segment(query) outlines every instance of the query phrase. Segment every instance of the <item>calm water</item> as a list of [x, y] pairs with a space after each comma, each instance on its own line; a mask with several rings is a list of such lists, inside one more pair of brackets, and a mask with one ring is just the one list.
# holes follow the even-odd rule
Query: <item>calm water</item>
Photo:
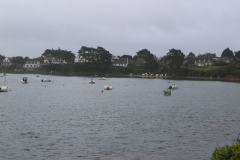
[[[227, 145], [232, 145], [240, 132], [240, 102], [239, 97], [240, 83], [212, 81], [195, 81], [173, 80], [173, 83], [179, 85], [179, 90], [173, 91], [171, 96], [168, 97], [163, 95], [163, 90], [169, 86], [168, 80], [157, 78], [148, 79], [144, 78], [109, 78], [106, 80], [97, 80], [101, 77], [93, 77], [97, 84], [89, 84], [90, 77], [45, 76], [9, 74], [6, 85], [11, 88], [11, 92], [0, 93], [0, 159], [16, 159], [20, 160], [33, 159], [67, 160], [68, 159], [115, 159], [119, 160], [126, 159], [151, 159], [155, 160], [164, 159], [210, 159], [212, 153], [216, 147], [221, 147]], [[115, 90], [101, 92], [106, 84], [112, 84]], [[30, 82], [29, 84], [22, 84], [20, 81], [22, 76], [27, 76]], [[40, 82], [43, 77], [52, 79], [54, 82]], [[0, 77], [1, 83], [4, 79]]]

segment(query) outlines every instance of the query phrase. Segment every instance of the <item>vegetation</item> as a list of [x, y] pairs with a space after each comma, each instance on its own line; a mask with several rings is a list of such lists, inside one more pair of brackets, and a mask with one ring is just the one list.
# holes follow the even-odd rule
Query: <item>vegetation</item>
[[[195, 59], [193, 58], [195, 55], [192, 51], [186, 57], [183, 52], [179, 49], [170, 49], [168, 53], [163, 57], [159, 60], [156, 59], [158, 58], [147, 49], [143, 49], [138, 51], [135, 56], [127, 55], [123, 55], [118, 57], [129, 58], [129, 63], [127, 67], [123, 67], [113, 66], [111, 60], [113, 55], [103, 47], [94, 48], [90, 47], [82, 46], [78, 51], [78, 56], [85, 60], [85, 63], [74, 63], [75, 55], [71, 51], [63, 50], [59, 48], [57, 50], [51, 49], [46, 49], [40, 57], [32, 59], [28, 57], [23, 58], [22, 56], [12, 57], [12, 62], [14, 65], [6, 67], [6, 71], [10, 71], [23, 70], [23, 65], [27, 61], [32, 60], [43, 62], [45, 56], [54, 56], [65, 59], [67, 62], [67, 64], [55, 64], [43, 65], [37, 70], [47, 72], [51, 71], [55, 71], [59, 73], [80, 74], [89, 74], [93, 73], [96, 74], [100, 73], [107, 74], [113, 74], [117, 75], [133, 73], [134, 74], [150, 73], [163, 74], [167, 73], [169, 75], [180, 77], [221, 77], [221, 78], [226, 76], [231, 77], [240, 77], [240, 51], [236, 52], [233, 59], [230, 63], [226, 63], [220, 60], [213, 62], [213, 66], [200, 66], [202, 67], [195, 66]], [[137, 67], [136, 62], [137, 58], [144, 58], [146, 62], [145, 66]], [[228, 48], [223, 51], [222, 56], [233, 56], [233, 52]], [[3, 60], [6, 56], [0, 55], [0, 60]], [[198, 57], [205, 56], [204, 54], [199, 54]]]
[[68, 60], [69, 60], [75, 57], [75, 54], [70, 51], [59, 49], [61, 48], [56, 49], [58, 50], [50, 49], [45, 50], [45, 51], [42, 55], [42, 57], [54, 57], [61, 58], [67, 61]]
[[221, 57], [229, 57], [230, 59], [234, 57], [233, 51], [232, 51], [228, 48], [226, 48], [222, 53]]
[[220, 148], [216, 148], [214, 152], [212, 154], [212, 158], [210, 159], [215, 160], [239, 160], [240, 158], [240, 140], [238, 139], [237, 138], [237, 143], [231, 146], [226, 145], [225, 147]]

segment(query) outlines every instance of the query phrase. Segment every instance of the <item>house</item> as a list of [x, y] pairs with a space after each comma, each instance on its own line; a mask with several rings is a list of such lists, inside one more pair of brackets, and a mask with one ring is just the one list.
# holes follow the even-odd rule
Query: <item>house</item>
[[114, 60], [118, 60], [120, 57], [121, 56], [116, 56], [112, 55], [112, 56], [111, 62], [114, 62]]
[[121, 58], [117, 59], [114, 59], [113, 64], [113, 66], [117, 66], [126, 67], [128, 66], [128, 58]]
[[230, 63], [230, 58], [228, 57], [221, 57], [220, 60], [224, 61], [226, 63]]
[[40, 61], [26, 61], [24, 65], [23, 64], [23, 68], [30, 70], [32, 70], [40, 67]]
[[79, 56], [78, 54], [77, 58], [76, 56], [74, 62], [77, 63], [84, 63], [89, 61], [84, 58], [82, 57], [84, 56]]
[[12, 58], [10, 57], [5, 57], [5, 58], [1, 64], [3, 66], [9, 66], [15, 64], [11, 62]]
[[209, 66], [213, 65], [213, 59], [210, 55], [209, 57], [196, 57], [195, 60], [195, 65], [198, 66]]
[[44, 63], [45, 63], [49, 64], [51, 61], [53, 57], [44, 57]]
[[136, 66], [140, 67], [138, 66], [145, 66], [146, 62], [144, 58], [137, 58], [136, 63], [135, 62]]
[[61, 58], [53, 57], [52, 60], [52, 62], [50, 63], [55, 64], [66, 64], [68, 62], [65, 62], [65, 60]]
[[213, 53], [205, 53], [205, 55], [204, 56], [196, 57], [195, 58], [195, 65], [200, 66], [209, 66], [213, 65], [213, 61], [217, 59], [216, 54], [217, 53], [211, 54]]
[[65, 62], [65, 60], [61, 58], [53, 57], [44, 57], [44, 63], [47, 64], [51, 63], [52, 64], [65, 64], [68, 62]]
[[226, 63], [230, 63], [230, 61], [231, 61], [229, 57], [217, 57], [212, 59], [214, 60], [212, 61], [216, 61], [220, 60], [225, 62]]

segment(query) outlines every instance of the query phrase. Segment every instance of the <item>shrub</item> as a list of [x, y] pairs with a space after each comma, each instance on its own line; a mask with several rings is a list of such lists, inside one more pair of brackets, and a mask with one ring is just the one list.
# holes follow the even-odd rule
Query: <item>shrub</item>
[[220, 148], [216, 148], [214, 152], [212, 154], [212, 158], [210, 159], [215, 160], [239, 160], [240, 158], [240, 140], [238, 139], [236, 144], [231, 146], [226, 145], [225, 147]]

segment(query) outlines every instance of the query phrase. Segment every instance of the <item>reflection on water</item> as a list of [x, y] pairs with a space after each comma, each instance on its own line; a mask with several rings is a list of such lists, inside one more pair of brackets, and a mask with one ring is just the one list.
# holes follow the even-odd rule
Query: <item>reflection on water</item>
[[[10, 87], [12, 91], [0, 94], [0, 98], [1, 102], [0, 107], [1, 111], [0, 122], [0, 159], [122, 159], [210, 159], [211, 155], [215, 148], [227, 145], [232, 145], [240, 132], [239, 126], [240, 120], [239, 114], [240, 110], [238, 94], [240, 83], [209, 81], [195, 81], [173, 80], [173, 83], [179, 85], [179, 90], [172, 91], [172, 96], [164, 96], [162, 91], [170, 85], [166, 79], [155, 78], [151, 79], [139, 78], [107, 78], [107, 80], [98, 80], [98, 77], [75, 77], [53, 76], [45, 76], [45, 78], [49, 78], [54, 82], [40, 82], [44, 75], [37, 77], [34, 75], [21, 75], [9, 74], [6, 85]], [[20, 81], [23, 76], [29, 77], [29, 84], [22, 84]], [[103, 90], [106, 84], [113, 85], [114, 89], [109, 91]], [[90, 79], [96, 80], [96, 84], [88, 84]]]

